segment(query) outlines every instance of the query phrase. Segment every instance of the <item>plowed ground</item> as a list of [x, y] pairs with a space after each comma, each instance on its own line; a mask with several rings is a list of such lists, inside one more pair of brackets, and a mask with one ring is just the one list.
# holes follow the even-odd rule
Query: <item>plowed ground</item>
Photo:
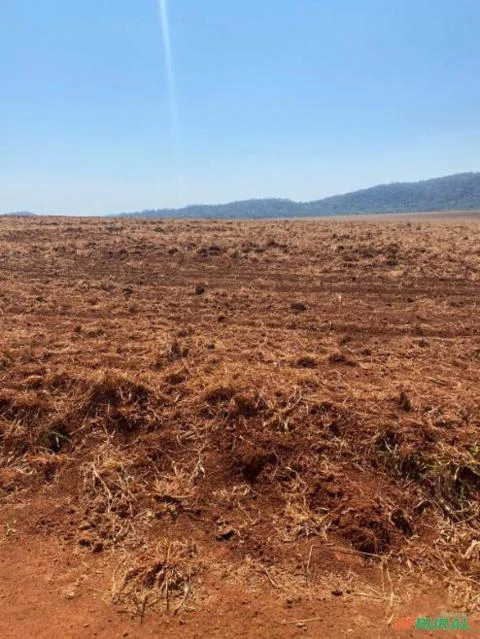
[[471, 627], [480, 629], [475, 615], [480, 606], [480, 409], [480, 225], [470, 220], [191, 222], [3, 218], [0, 223], [0, 635], [4, 637], [371, 637], [416, 636], [415, 629], [399, 630], [399, 618], [425, 616], [448, 610], [468, 612]]

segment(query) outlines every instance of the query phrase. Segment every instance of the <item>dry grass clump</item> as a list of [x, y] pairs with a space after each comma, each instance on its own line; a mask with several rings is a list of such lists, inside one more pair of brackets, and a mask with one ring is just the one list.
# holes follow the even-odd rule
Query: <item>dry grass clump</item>
[[101, 418], [113, 428], [126, 433], [133, 432], [140, 428], [153, 428], [160, 420], [160, 413], [161, 399], [156, 392], [143, 383], [131, 381], [128, 377], [107, 371], [100, 378], [87, 392], [81, 404], [81, 410], [91, 418]]
[[0, 441], [2, 448], [2, 455], [11, 460], [22, 456], [28, 451], [32, 451], [44, 446], [48, 431], [42, 432], [42, 428], [51, 407], [47, 400], [31, 392], [19, 393], [9, 392], [0, 397]]
[[[379, 454], [389, 469], [399, 476], [418, 484], [425, 493], [425, 499], [440, 509], [447, 516], [459, 521], [475, 520], [478, 513], [478, 499], [480, 495], [480, 461], [476, 441], [476, 429], [469, 425], [464, 429], [464, 436], [467, 435], [461, 446], [448, 444], [444, 439], [432, 437], [430, 430], [418, 428], [413, 431], [397, 432], [390, 430], [376, 436], [376, 444]], [[469, 446], [468, 439], [472, 442]]]
[[297, 541], [301, 539], [307, 539], [314, 538], [327, 540], [327, 532], [332, 522], [331, 514], [329, 509], [315, 510], [311, 509], [306, 500], [304, 494], [300, 491], [298, 494], [292, 493], [286, 498], [286, 505], [278, 523], [280, 535], [288, 542]]
[[358, 366], [358, 362], [357, 362], [351, 357], [345, 353], [337, 351], [330, 354], [328, 358], [329, 363], [333, 365], [338, 365], [338, 364], [347, 366], [354, 367]]
[[197, 494], [195, 480], [198, 468], [194, 468], [193, 472], [187, 472], [186, 468], [181, 468], [173, 462], [170, 474], [160, 474], [155, 480], [153, 486], [153, 496], [155, 501], [158, 505], [157, 514], [167, 513], [177, 515], [180, 511], [185, 512], [194, 508], [195, 500]]
[[197, 548], [194, 544], [163, 539], [151, 551], [140, 554], [133, 559], [129, 557], [126, 561], [126, 567], [122, 564], [114, 575], [111, 594], [113, 603], [120, 606], [124, 610], [143, 619], [146, 613], [154, 609], [164, 610], [168, 613], [176, 614], [183, 610], [188, 609], [192, 591], [192, 582], [201, 569]]
[[158, 348], [154, 358], [153, 367], [155, 369], [162, 369], [172, 363], [187, 357], [189, 352], [188, 346], [184, 344], [176, 337], [173, 340]]
[[138, 515], [138, 508], [137, 497], [144, 487], [140, 477], [135, 473], [135, 455], [129, 455], [125, 449], [120, 449], [113, 444], [110, 438], [100, 446], [92, 461], [85, 463], [81, 470], [84, 486], [85, 520], [80, 527], [84, 533], [79, 540], [81, 544], [98, 550], [102, 549], [108, 544], [117, 544], [125, 540], [134, 529], [135, 521]]

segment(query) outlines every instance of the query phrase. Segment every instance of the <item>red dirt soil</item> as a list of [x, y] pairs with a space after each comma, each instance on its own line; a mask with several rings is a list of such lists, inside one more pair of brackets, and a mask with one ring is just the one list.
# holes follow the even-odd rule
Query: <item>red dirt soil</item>
[[400, 618], [430, 616], [453, 610], [466, 613], [472, 632], [448, 632], [449, 636], [467, 636], [480, 630], [479, 499], [480, 465], [478, 376], [480, 367], [479, 250], [480, 227], [473, 221], [382, 220], [238, 222], [196, 222], [3, 218], [0, 223], [0, 637], [22, 637], [401, 637], [416, 636], [413, 619], [408, 629], [400, 630]]

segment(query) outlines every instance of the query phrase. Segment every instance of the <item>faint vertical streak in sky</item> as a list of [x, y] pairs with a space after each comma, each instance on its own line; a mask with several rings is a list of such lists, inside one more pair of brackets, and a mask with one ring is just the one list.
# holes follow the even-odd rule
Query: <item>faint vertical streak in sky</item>
[[166, 74], [170, 116], [170, 124], [175, 166], [177, 175], [178, 197], [179, 201], [182, 200], [182, 183], [180, 167], [180, 121], [177, 102], [175, 77], [171, 42], [169, 17], [168, 12], [168, 0], [159, 0], [159, 8], [164, 50], [165, 69]]

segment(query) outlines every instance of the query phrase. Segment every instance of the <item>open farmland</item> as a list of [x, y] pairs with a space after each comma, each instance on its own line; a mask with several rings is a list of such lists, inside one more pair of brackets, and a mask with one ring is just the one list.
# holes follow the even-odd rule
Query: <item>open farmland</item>
[[5, 637], [367, 637], [414, 636], [416, 632], [396, 630], [397, 619], [454, 610], [468, 612], [471, 625], [480, 628], [480, 428], [480, 227], [476, 221], [423, 219], [238, 222], [150, 221], [46, 218], [0, 219], [0, 636]]

